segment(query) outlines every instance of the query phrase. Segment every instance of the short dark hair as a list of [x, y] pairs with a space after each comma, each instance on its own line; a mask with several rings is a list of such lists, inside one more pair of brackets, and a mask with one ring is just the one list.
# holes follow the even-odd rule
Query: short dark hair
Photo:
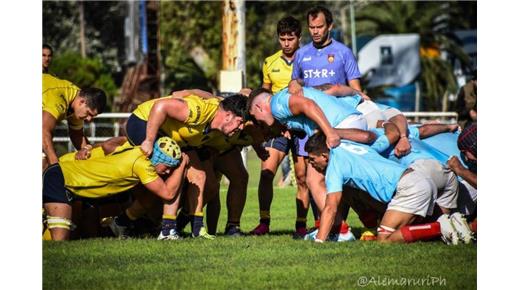
[[47, 44], [43, 44], [42, 47], [42, 49], [49, 49], [51, 53], [52, 56], [53, 54], [53, 50], [51, 46]]
[[250, 94], [248, 98], [247, 107], [247, 109], [248, 113], [251, 109], [253, 102], [257, 97], [263, 93], [271, 94], [273, 93], [269, 90], [262, 87], [259, 88], [255, 89], [250, 93]]
[[317, 17], [320, 12], [324, 14], [327, 26], [329, 26], [333, 23], [333, 19], [332, 14], [327, 8], [318, 5], [310, 9], [307, 14], [307, 22], [309, 25], [309, 18], [311, 15], [313, 19]]
[[312, 135], [307, 141], [305, 145], [305, 150], [306, 152], [316, 154], [329, 153], [329, 150], [326, 143], [326, 136], [320, 131], [318, 131], [318, 132]]
[[243, 95], [239, 94], [234, 94], [225, 98], [220, 102], [220, 106], [226, 111], [232, 112], [234, 114], [239, 117], [241, 117], [245, 120], [247, 120], [249, 115], [247, 111], [247, 99], [248, 98]]
[[106, 95], [104, 91], [98, 88], [85, 88], [80, 90], [79, 95], [80, 96], [85, 98], [87, 103], [87, 106], [92, 109], [96, 109], [98, 114], [104, 112], [106, 105], [106, 99], [107, 99]]
[[287, 34], [291, 35], [290, 34], [294, 33], [297, 37], [301, 37], [301, 25], [299, 21], [295, 18], [292, 16], [287, 16], [278, 21], [277, 30], [278, 35]]

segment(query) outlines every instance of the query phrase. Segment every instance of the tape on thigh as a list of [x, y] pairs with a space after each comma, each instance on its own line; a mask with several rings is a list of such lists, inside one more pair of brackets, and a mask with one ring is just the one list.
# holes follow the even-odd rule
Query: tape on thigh
[[47, 224], [49, 229], [60, 228], [61, 228], [69, 230], [74, 230], [75, 226], [72, 222], [72, 221], [66, 218], [60, 217], [51, 216], [47, 216]]

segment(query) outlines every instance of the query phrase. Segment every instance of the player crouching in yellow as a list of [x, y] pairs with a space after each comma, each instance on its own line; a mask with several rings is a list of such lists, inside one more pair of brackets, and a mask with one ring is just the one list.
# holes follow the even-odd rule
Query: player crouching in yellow
[[[71, 158], [48, 167], [43, 174], [43, 205], [47, 214], [47, 224], [53, 240], [68, 240], [72, 225], [70, 220], [72, 215], [71, 203], [76, 196], [84, 198], [102, 198], [121, 193], [140, 183], [147, 189], [166, 202], [171, 202], [177, 198], [179, 190], [186, 166], [189, 160], [185, 154], [181, 153], [179, 146], [170, 137], [162, 137], [155, 142], [151, 159], [147, 159], [138, 146], [134, 147], [127, 143], [116, 148], [113, 153], [86, 160], [75, 160]], [[165, 182], [160, 176], [168, 177]]]

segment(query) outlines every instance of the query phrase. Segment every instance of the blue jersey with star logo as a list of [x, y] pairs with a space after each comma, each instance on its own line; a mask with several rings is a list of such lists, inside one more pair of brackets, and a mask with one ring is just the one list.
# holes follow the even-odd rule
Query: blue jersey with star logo
[[297, 50], [293, 66], [292, 79], [303, 79], [304, 86], [311, 87], [326, 84], [348, 84], [349, 80], [361, 78], [361, 75], [356, 60], [352, 52], [347, 46], [333, 39], [330, 44], [322, 48], [318, 48], [314, 47], [312, 42]]

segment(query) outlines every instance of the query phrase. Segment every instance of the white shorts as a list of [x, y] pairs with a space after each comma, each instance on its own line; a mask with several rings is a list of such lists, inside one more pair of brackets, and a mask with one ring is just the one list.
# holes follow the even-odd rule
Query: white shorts
[[402, 112], [394, 108], [389, 107], [388, 109], [382, 110], [377, 104], [372, 101], [364, 101], [355, 108], [362, 113], [365, 117], [367, 121], [368, 127], [369, 129], [376, 128], [377, 124], [377, 121], [382, 120], [387, 121], [393, 117], [402, 114]]
[[424, 217], [433, 213], [433, 209], [436, 196], [436, 188], [431, 179], [416, 171], [412, 171], [402, 176], [397, 186], [396, 193], [388, 205], [387, 210], [393, 210], [416, 215]]
[[459, 182], [455, 173], [447, 167], [442, 165], [439, 161], [431, 159], [420, 159], [411, 164], [409, 167], [421, 173], [432, 180], [437, 189], [437, 194], [436, 203], [443, 208], [453, 209], [457, 208], [457, 203]]
[[339, 123], [335, 128], [340, 129], [348, 129], [352, 128], [364, 130], [367, 130], [367, 121], [364, 116], [365, 115], [359, 114], [352, 114]]
[[382, 120], [386, 120], [384, 115], [380, 108], [373, 102], [371, 101], [364, 101], [355, 108], [362, 113], [367, 121], [367, 124], [369, 129], [376, 128], [377, 124], [377, 121]]
[[392, 118], [403, 113], [399, 110], [394, 108], [389, 108], [387, 109], [382, 111], [383, 114], [385, 118], [385, 120], [388, 120]]

